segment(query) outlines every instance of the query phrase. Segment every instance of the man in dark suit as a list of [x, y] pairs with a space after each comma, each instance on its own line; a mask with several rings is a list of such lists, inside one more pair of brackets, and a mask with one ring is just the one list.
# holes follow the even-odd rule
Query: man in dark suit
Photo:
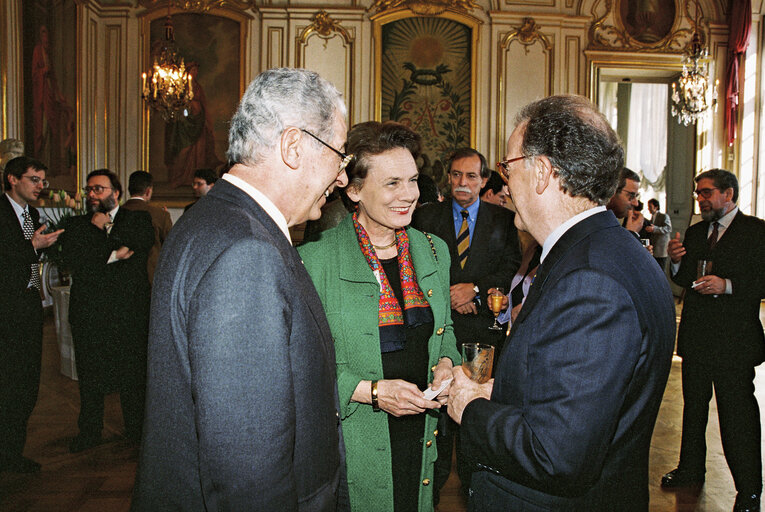
[[135, 211], [145, 211], [150, 214], [155, 235], [154, 243], [149, 253], [147, 268], [149, 283], [153, 283], [154, 272], [158, 261], [161, 247], [167, 237], [172, 226], [172, 220], [166, 208], [161, 208], [150, 203], [153, 192], [153, 176], [146, 171], [138, 170], [129, 175], [128, 188], [130, 199], [124, 203], [123, 207], [128, 210]]
[[660, 204], [654, 197], [647, 202], [649, 212], [651, 213], [650, 223], [644, 229], [650, 236], [650, 243], [653, 248], [653, 254], [654, 258], [660, 266], [662, 270], [666, 270], [666, 264], [668, 257], [667, 252], [668, 242], [670, 238], [672, 229], [671, 220], [670, 215], [660, 212]]
[[28, 203], [37, 200], [41, 191], [48, 185], [45, 179], [46, 167], [41, 162], [22, 156], [10, 160], [5, 167], [3, 178], [6, 193], [0, 196], [0, 264], [0, 310], [5, 314], [0, 326], [0, 471], [27, 473], [39, 471], [40, 465], [22, 455], [26, 437], [27, 423], [36, 402], [40, 380], [42, 337], [42, 310], [40, 292], [39, 251], [55, 243], [62, 230], [43, 235], [45, 226], [40, 224], [38, 211]]
[[132, 511], [225, 510], [335, 511], [339, 496], [347, 498], [347, 485], [342, 485], [345, 467], [339, 418], [333, 342], [320, 299], [290, 239], [288, 227], [320, 216], [320, 209], [335, 186], [346, 186], [346, 156], [341, 151], [346, 139], [345, 108], [337, 89], [311, 71], [285, 68], [264, 71], [249, 85], [231, 122], [228, 156], [234, 167], [176, 223], [162, 251], [153, 289], [146, 419]]
[[[491, 344], [499, 349], [504, 337], [501, 331], [489, 330], [495, 319], [486, 305], [488, 289], [494, 287], [508, 288], [520, 262], [520, 249], [512, 211], [480, 200], [479, 193], [488, 180], [492, 171], [487, 167], [485, 157], [474, 149], [466, 148], [453, 153], [449, 162], [449, 177], [452, 200], [426, 205], [415, 211], [412, 224], [416, 228], [436, 235], [443, 239], [449, 247], [452, 260], [451, 271], [451, 294], [454, 328], [458, 346], [465, 342], [478, 342]], [[464, 224], [466, 229], [459, 238]]]
[[73, 279], [70, 298], [69, 316], [75, 351], [80, 396], [79, 433], [70, 444], [70, 451], [74, 453], [93, 447], [101, 442], [105, 394], [119, 390], [126, 437], [134, 441], [139, 441], [142, 422], [145, 385], [145, 365], [150, 291], [147, 274], [147, 255], [155, 239], [150, 214], [120, 208], [118, 202], [123, 190], [118, 178], [111, 170], [101, 169], [89, 173], [86, 186], [88, 214], [72, 217], [66, 224], [66, 230], [62, 238], [62, 253]]
[[[742, 213], [737, 208], [738, 184], [736, 176], [726, 170], [714, 169], [697, 175], [695, 192], [703, 220], [689, 227], [681, 243], [678, 233], [669, 243], [668, 252], [672, 262], [672, 279], [686, 290], [678, 337], [678, 354], [682, 357], [683, 413], [682, 442], [678, 467], [662, 477], [662, 487], [682, 487], [704, 483], [706, 451], [705, 435], [709, 402], [714, 388], [717, 404], [722, 446], [738, 492], [734, 507], [735, 512], [759, 511], [762, 479], [760, 410], [754, 394], [754, 367], [765, 361], [765, 338], [759, 316], [760, 304], [765, 286], [765, 221]], [[699, 260], [712, 261], [711, 273], [700, 277], [697, 273]]]
[[[451, 257], [450, 284], [452, 316], [458, 349], [464, 342], [478, 342], [495, 346], [495, 362], [504, 339], [504, 330], [489, 330], [495, 318], [487, 306], [487, 293], [490, 288], [502, 287], [506, 292], [520, 263], [520, 247], [512, 211], [479, 199], [479, 195], [491, 175], [484, 156], [473, 148], [466, 148], [456, 151], [449, 159], [449, 179], [451, 187], [451, 200], [427, 205], [415, 211], [412, 224], [416, 228], [436, 235], [444, 240], [449, 248]], [[439, 424], [438, 451], [435, 474], [435, 504], [439, 501], [438, 492], [448, 478], [451, 466], [453, 440], [457, 432], [457, 427], [442, 410], [442, 420]], [[463, 462], [463, 458], [458, 449], [457, 458], [458, 472], [465, 494], [469, 488], [470, 470]]]
[[468, 379], [461, 368], [455, 368], [449, 399], [449, 413], [461, 426], [463, 452], [471, 454], [477, 470], [472, 477], [470, 508], [475, 511], [515, 510], [618, 511], [648, 510], [648, 456], [651, 436], [671, 364], [675, 328], [674, 305], [668, 283], [647, 251], [624, 229], [604, 206], [615, 190], [624, 154], [617, 137], [603, 115], [587, 99], [576, 96], [552, 96], [526, 106], [519, 114], [501, 166], [516, 208], [516, 226], [529, 232], [543, 247], [540, 266], [500, 357], [494, 382], [479, 384]]

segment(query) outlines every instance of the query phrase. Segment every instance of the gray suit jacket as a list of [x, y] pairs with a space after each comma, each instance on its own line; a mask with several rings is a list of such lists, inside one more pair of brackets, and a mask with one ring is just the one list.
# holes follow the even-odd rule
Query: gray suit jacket
[[668, 242], [671, 236], [672, 226], [670, 216], [664, 213], [657, 212], [652, 222], [654, 226], [654, 230], [650, 238], [653, 249], [653, 254], [655, 258], [660, 258], [667, 257], [667, 252]]
[[159, 511], [242, 510], [334, 511], [344, 462], [338, 411], [334, 347], [321, 302], [298, 255], [274, 222], [252, 198], [230, 183], [220, 180], [214, 189], [181, 217], [170, 233], [161, 254], [154, 280], [149, 352], [146, 418], [132, 510]]

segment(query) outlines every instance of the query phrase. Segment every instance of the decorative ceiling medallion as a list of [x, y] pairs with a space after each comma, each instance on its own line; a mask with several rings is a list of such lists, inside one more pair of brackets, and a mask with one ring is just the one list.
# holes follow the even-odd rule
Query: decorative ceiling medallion
[[533, 18], [528, 17], [523, 19], [522, 25], [512, 32], [507, 35], [503, 42], [503, 48], [512, 40], [517, 40], [524, 48], [525, 53], [529, 54], [529, 47], [536, 43], [538, 41], [540, 41], [546, 51], [552, 47], [549, 41], [540, 31], [541, 27]]
[[430, 16], [440, 15], [446, 11], [450, 10], [468, 14], [474, 9], [480, 7], [474, 0], [375, 0], [374, 4], [369, 8], [377, 14], [397, 8], [408, 8], [417, 15]]
[[255, 0], [138, 0], [141, 5], [148, 8], [169, 7], [174, 7], [186, 11], [205, 12], [215, 8], [231, 8], [244, 11], [255, 7]]
[[689, 14], [691, 0], [677, 0], [662, 3], [661, 9], [652, 8], [652, 2], [631, 2], [623, 0], [598, 0], [592, 5], [591, 14], [594, 20], [589, 29], [589, 50], [626, 50], [640, 52], [673, 53], [681, 53], [688, 48], [695, 32], [705, 43], [708, 37], [708, 21], [702, 17], [698, 22]]

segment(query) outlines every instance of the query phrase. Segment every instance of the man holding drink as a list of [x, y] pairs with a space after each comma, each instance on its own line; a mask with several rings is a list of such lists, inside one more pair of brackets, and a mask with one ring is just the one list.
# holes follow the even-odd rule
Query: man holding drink
[[470, 453], [474, 461], [469, 507], [474, 511], [535, 510], [595, 511], [648, 509], [648, 460], [650, 440], [670, 367], [675, 328], [674, 305], [668, 284], [653, 259], [604, 206], [616, 191], [624, 153], [609, 123], [586, 98], [574, 96], [552, 96], [522, 108], [507, 146], [507, 156], [499, 165], [517, 209], [515, 226], [529, 232], [543, 247], [539, 269], [496, 365], [495, 379], [482, 384], [469, 380], [462, 368], [455, 368], [448, 406], [449, 415], [461, 425], [463, 453]]
[[689, 227], [681, 243], [678, 232], [668, 245], [673, 281], [686, 289], [684, 304], [678, 334], [678, 354], [682, 357], [683, 415], [682, 438], [678, 468], [662, 476], [661, 485], [666, 488], [697, 486], [704, 482], [706, 453], [705, 432], [713, 386], [715, 391], [723, 449], [738, 492], [734, 511], [759, 510], [762, 481], [760, 411], [754, 392], [754, 367], [765, 361], [765, 338], [759, 316], [760, 301], [765, 294], [765, 221], [743, 214], [737, 208], [738, 183], [734, 174], [721, 169], [713, 169], [695, 176], [695, 193], [703, 220]]

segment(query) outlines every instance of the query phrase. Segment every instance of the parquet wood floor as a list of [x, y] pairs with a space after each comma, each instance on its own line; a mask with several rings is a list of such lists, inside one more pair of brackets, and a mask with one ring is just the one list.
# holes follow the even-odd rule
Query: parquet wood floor
[[[73, 455], [68, 452], [68, 443], [76, 433], [76, 422], [79, 403], [77, 383], [60, 374], [58, 353], [52, 316], [45, 320], [42, 379], [39, 398], [29, 424], [29, 438], [24, 454], [42, 463], [42, 471], [35, 475], [0, 474], [0, 512], [120, 512], [128, 510], [137, 460], [137, 448], [121, 437], [122, 421], [117, 395], [107, 397], [104, 434], [105, 443], [94, 449]], [[679, 451], [682, 408], [680, 362], [678, 358], [673, 365], [652, 442], [650, 465], [651, 512], [722, 512], [731, 510], [736, 492], [721, 449], [715, 404], [712, 400], [707, 436], [708, 455], [706, 484], [699, 493], [663, 491], [658, 484], [661, 475], [675, 467]], [[460, 494], [457, 477], [454, 471], [441, 494], [440, 512], [462, 512], [467, 509]], [[765, 404], [765, 369], [759, 367], [755, 383], [760, 404]]]

